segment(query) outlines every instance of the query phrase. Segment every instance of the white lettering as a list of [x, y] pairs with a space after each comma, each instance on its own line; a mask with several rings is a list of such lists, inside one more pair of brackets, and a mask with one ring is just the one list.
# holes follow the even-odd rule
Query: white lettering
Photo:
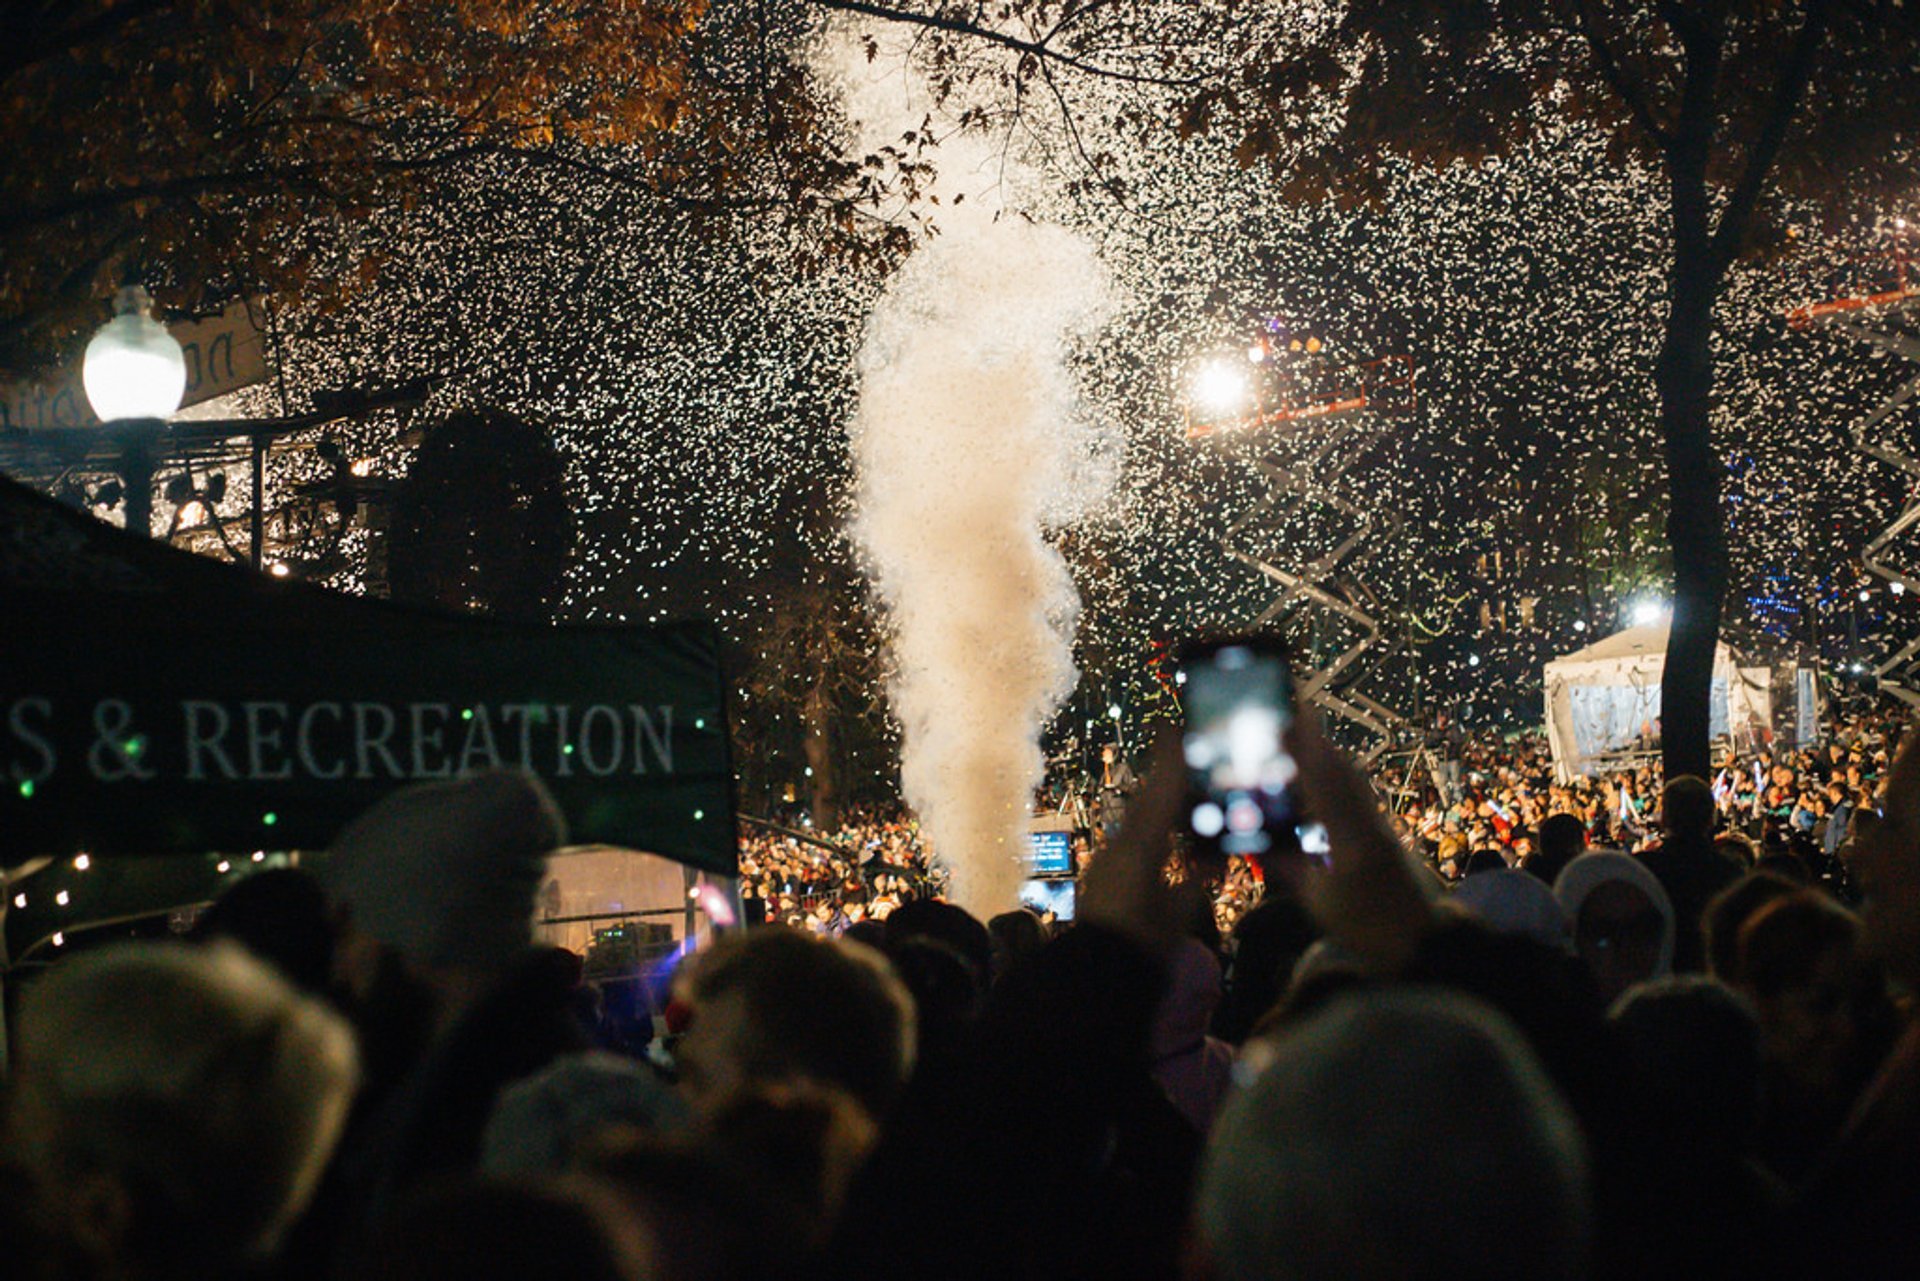
[[[292, 763], [285, 756], [284, 736], [289, 707], [285, 702], [248, 702], [241, 704], [247, 727], [249, 778], [254, 781], [291, 779], [293, 773]], [[277, 768], [269, 768], [265, 760], [269, 751], [280, 761]], [[273, 718], [270, 726], [267, 718]]]
[[9, 708], [8, 722], [9, 730], [17, 742], [37, 755], [40, 763], [30, 770], [19, 764], [12, 765], [10, 772], [15, 782], [40, 782], [51, 776], [56, 768], [57, 758], [52, 742], [27, 725], [27, 716], [30, 711], [36, 712], [47, 721], [51, 723], [53, 707], [50, 699], [38, 697], [17, 699]]
[[502, 718], [510, 728], [515, 720], [519, 721], [517, 765], [523, 769], [534, 769], [530, 743], [532, 724], [536, 719], [545, 720], [546, 711], [545, 704], [506, 704], [502, 710]]
[[671, 705], [661, 705], [658, 709], [661, 724], [657, 729], [646, 708], [631, 704], [629, 708], [635, 719], [634, 752], [634, 774], [647, 773], [643, 743], [651, 747], [661, 773], [672, 774], [674, 769], [671, 742], [673, 709]]
[[499, 768], [501, 764], [497, 748], [489, 710], [485, 704], [479, 704], [466, 711], [466, 730], [460, 754], [459, 773], [466, 774], [486, 767]]
[[[242, 777], [221, 742], [231, 728], [231, 719], [225, 707], [217, 702], [198, 700], [184, 700], [181, 706], [187, 723], [185, 729], [188, 780], [200, 781], [208, 776], [202, 760], [203, 751], [216, 760], [220, 772], [226, 779], [237, 780]], [[212, 718], [214, 726], [211, 733], [203, 732], [202, 715]]]
[[[356, 761], [355, 779], [372, 779], [374, 775], [370, 766], [370, 758], [376, 752], [384, 762], [390, 778], [407, 777], [399, 762], [387, 745], [396, 727], [397, 719], [391, 709], [384, 704], [365, 702], [356, 702], [352, 705]], [[375, 716], [382, 722], [378, 736], [369, 736], [368, 721]]]
[[555, 775], [559, 777], [572, 777], [572, 755], [574, 748], [569, 732], [570, 712], [570, 704], [551, 705], [550, 710], [555, 713], [557, 726]]
[[321, 702], [309, 706], [301, 713], [296, 730], [296, 752], [302, 768], [308, 776], [319, 779], [339, 779], [345, 775], [345, 761], [337, 762], [330, 772], [322, 769], [314, 754], [312, 740], [316, 715], [323, 713], [332, 717], [336, 724], [344, 722], [344, 712], [341, 704], [333, 702]]
[[[451, 776], [452, 770], [445, 753], [444, 741], [445, 723], [449, 715], [449, 705], [444, 703], [409, 703], [411, 737], [411, 759], [414, 778], [442, 778]], [[427, 762], [426, 749], [430, 747], [440, 754], [437, 764], [430, 767]], [[429, 734], [425, 721], [428, 715], [432, 715], [438, 722]]]
[[[624, 737], [618, 714], [614, 708], [596, 704], [588, 707], [582, 715], [578, 753], [587, 772], [595, 776], [602, 777], [615, 773], [619, 767], [623, 753]], [[594, 730], [597, 722], [603, 720], [608, 731], [607, 738], [611, 753], [610, 758], [597, 758], [594, 749]]]

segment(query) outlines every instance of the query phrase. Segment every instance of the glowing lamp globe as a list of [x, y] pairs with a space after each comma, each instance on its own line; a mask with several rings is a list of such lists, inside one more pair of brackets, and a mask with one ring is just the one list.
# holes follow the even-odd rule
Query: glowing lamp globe
[[180, 344], [148, 312], [150, 301], [145, 289], [135, 286], [122, 289], [116, 299], [116, 316], [96, 333], [85, 350], [82, 373], [86, 395], [97, 417], [104, 423], [135, 419], [165, 419], [179, 408], [186, 388], [186, 365]]
[[1193, 383], [1192, 395], [1199, 408], [1210, 414], [1225, 415], [1241, 410], [1247, 401], [1250, 389], [1248, 375], [1223, 361], [1214, 361], [1199, 369]]

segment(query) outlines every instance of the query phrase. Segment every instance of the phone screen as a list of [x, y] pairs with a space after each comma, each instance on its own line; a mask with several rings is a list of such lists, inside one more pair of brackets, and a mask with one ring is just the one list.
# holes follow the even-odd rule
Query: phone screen
[[1281, 653], [1250, 643], [1226, 643], [1196, 651], [1182, 663], [1187, 726], [1182, 746], [1189, 779], [1188, 826], [1196, 837], [1228, 855], [1257, 857], [1275, 849], [1277, 843], [1297, 847], [1298, 807], [1294, 787], [1296, 767], [1281, 738], [1292, 721], [1292, 691], [1289, 671]]

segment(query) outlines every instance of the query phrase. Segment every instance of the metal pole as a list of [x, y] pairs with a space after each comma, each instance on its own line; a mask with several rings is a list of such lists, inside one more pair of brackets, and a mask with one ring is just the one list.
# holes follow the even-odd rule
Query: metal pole
[[250, 565], [256, 571], [263, 569], [264, 519], [264, 464], [266, 456], [266, 437], [256, 432], [250, 439], [251, 455]]
[[122, 442], [118, 468], [123, 491], [127, 530], [145, 538], [152, 537], [152, 492], [157, 450], [164, 423], [159, 420], [139, 419], [113, 425]]

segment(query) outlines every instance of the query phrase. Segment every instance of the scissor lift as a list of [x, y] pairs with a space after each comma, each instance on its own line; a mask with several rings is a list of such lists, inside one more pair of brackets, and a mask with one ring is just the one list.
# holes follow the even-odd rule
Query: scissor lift
[[[1357, 366], [1335, 366], [1319, 362], [1262, 361], [1251, 367], [1249, 405], [1242, 413], [1198, 421], [1189, 411], [1188, 436], [1245, 436], [1282, 427], [1295, 448], [1283, 451], [1275, 438], [1260, 442], [1252, 464], [1267, 481], [1268, 495], [1226, 529], [1221, 544], [1229, 558], [1258, 571], [1279, 588], [1277, 596], [1252, 620], [1255, 630], [1332, 632], [1337, 650], [1301, 680], [1296, 694], [1359, 728], [1371, 739], [1368, 762], [1410, 737], [1413, 725], [1407, 715], [1374, 695], [1372, 678], [1394, 657], [1411, 653], [1408, 637], [1392, 620], [1392, 611], [1361, 577], [1361, 571], [1404, 526], [1400, 513], [1354, 494], [1348, 482], [1368, 453], [1385, 438], [1392, 420], [1413, 407], [1413, 369], [1409, 357], [1392, 357]], [[1283, 545], [1272, 529], [1305, 526], [1312, 533], [1298, 545]]]
[[[1785, 316], [1790, 327], [1799, 331], [1829, 329], [1897, 357], [1920, 363], [1920, 273], [1905, 251], [1870, 259], [1864, 268], [1855, 267], [1853, 287], [1831, 298], [1790, 309]], [[1852, 426], [1850, 435], [1856, 450], [1897, 469], [1911, 479], [1902, 512], [1868, 541], [1860, 555], [1865, 568], [1902, 591], [1920, 592], [1920, 572], [1901, 566], [1893, 558], [1920, 525], [1920, 459], [1907, 451], [1904, 432], [1889, 432], [1887, 426], [1905, 419], [1903, 412], [1920, 397], [1920, 372], [1913, 375]], [[1874, 673], [1882, 690], [1913, 706], [1920, 706], [1920, 673], [1915, 670], [1920, 653], [1920, 635], [1875, 664]]]

